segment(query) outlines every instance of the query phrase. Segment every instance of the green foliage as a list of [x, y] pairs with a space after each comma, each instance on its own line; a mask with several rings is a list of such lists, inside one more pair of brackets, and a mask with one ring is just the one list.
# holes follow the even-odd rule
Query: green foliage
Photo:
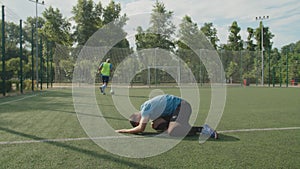
[[73, 75], [74, 65], [74, 61], [70, 60], [61, 60], [59, 63], [60, 68], [62, 68], [64, 75], [68, 80], [70, 82], [72, 81]]
[[274, 35], [269, 31], [269, 27], [264, 27], [262, 22], [261, 20], [260, 25], [258, 28], [257, 27], [254, 33], [255, 34], [255, 38], [257, 42], [257, 50], [260, 50], [261, 52], [262, 48], [261, 49], [262, 37], [263, 39], [263, 46], [264, 50], [267, 50], [272, 48], [272, 46], [273, 42], [271, 42], [272, 38], [276, 35]]
[[114, 1], [110, 1], [110, 2], [107, 7], [103, 9], [103, 24], [105, 25], [110, 23], [114, 21], [120, 17], [121, 10], [121, 6], [120, 4], [116, 4]]
[[[4, 92], [8, 92], [12, 91], [12, 82], [11, 81], [7, 81], [6, 79], [5, 83], [5, 87], [6, 91]], [[3, 87], [3, 82], [4, 81], [0, 80], [0, 91], [2, 94], [4, 86]]]
[[213, 23], [209, 22], [211, 23], [204, 23], [204, 25], [200, 28], [202, 29], [200, 29], [209, 40], [211, 44], [212, 44], [215, 49], [217, 49], [217, 42], [219, 42], [219, 38], [217, 36], [217, 29], [213, 27]]
[[23, 81], [23, 86], [25, 90], [31, 90], [32, 86], [32, 81], [28, 79]]
[[175, 26], [172, 22], [171, 20], [173, 16], [173, 12], [171, 11], [167, 11], [163, 3], [156, 1], [155, 5], [153, 7], [150, 20], [150, 27], [144, 31], [141, 27], [137, 27], [137, 34], [135, 35], [136, 41], [137, 50], [145, 49], [150, 48], [158, 48], [165, 49], [171, 51], [175, 48], [174, 42], [170, 39], [171, 37], [175, 32]]
[[243, 48], [243, 40], [242, 42], [241, 37], [239, 33], [240, 33], [241, 29], [238, 25], [238, 24], [235, 20], [230, 27], [229, 30], [228, 43], [225, 48], [226, 49], [236, 51], [242, 50]]
[[228, 78], [232, 78], [232, 75], [238, 71], [238, 64], [235, 62], [231, 61], [228, 68], [227, 67], [226, 74], [227, 79]]
[[[31, 17], [27, 17], [27, 18], [24, 25], [24, 40], [27, 42], [29, 42], [29, 44], [34, 43], [34, 47], [36, 44], [35, 44], [36, 42], [36, 32], [37, 30], [39, 34], [40, 32], [40, 30], [43, 26], [45, 22], [44, 18], [42, 17], [35, 18]], [[33, 36], [32, 38], [32, 34], [33, 32]], [[38, 28], [38, 30], [35, 29]], [[33, 37], [33, 42], [32, 40]], [[31, 45], [30, 46], [31, 48]]]
[[43, 17], [45, 18], [45, 22], [41, 30], [41, 33], [42, 31], [44, 37], [46, 37], [48, 41], [52, 41], [66, 46], [70, 46], [72, 43], [70, 32], [71, 28], [71, 24], [70, 24], [65, 17], [64, 19], [58, 8], [55, 9], [50, 6], [50, 7], [43, 12]]
[[102, 23], [100, 18], [102, 14], [102, 10], [103, 10], [101, 3], [94, 5], [94, 2], [91, 0], [78, 0], [77, 5], [73, 7], [72, 12], [75, 16], [73, 18], [77, 25], [75, 27], [74, 37], [76, 42], [78, 42], [78, 45], [84, 45], [87, 40], [97, 31], [99, 27], [102, 27]]
[[[39, 72], [43, 70], [42, 78], [46, 76], [46, 71], [65, 76], [69, 82], [72, 77], [72, 71], [79, 52], [73, 52], [79, 50], [96, 31], [105, 25], [111, 23], [115, 24], [115, 28], [105, 30], [107, 38], [98, 43], [104, 46], [112, 44], [111, 37], [120, 36], [122, 40], [113, 46], [116, 48], [125, 48], [126, 52], [118, 54], [114, 48], [103, 57], [116, 57], [114, 64], [115, 67], [126, 57], [135, 50], [139, 50], [151, 48], [161, 48], [176, 54], [190, 67], [198, 81], [201, 77], [206, 82], [210, 82], [204, 66], [197, 56], [193, 49], [217, 49], [220, 55], [226, 74], [234, 76], [236, 82], [242, 78], [260, 78], [262, 61], [260, 56], [262, 35], [263, 30], [264, 58], [264, 75], [266, 80], [270, 76], [274, 76], [277, 82], [300, 78], [300, 60], [299, 56], [300, 52], [300, 41], [283, 46], [281, 50], [272, 48], [274, 36], [268, 27], [264, 27], [261, 21], [257, 28], [247, 27], [248, 36], [246, 40], [246, 47], [240, 35], [241, 29], [235, 20], [228, 29], [229, 34], [227, 43], [217, 46], [219, 39], [217, 35], [217, 31], [212, 22], [206, 22], [200, 27], [197, 23], [193, 22], [191, 17], [185, 15], [179, 25], [178, 34], [175, 30], [175, 26], [172, 22], [174, 12], [168, 10], [164, 3], [158, 1], [154, 2], [148, 28], [137, 27], [137, 32], [135, 36], [136, 49], [130, 46], [129, 41], [125, 38], [127, 35], [123, 28], [128, 20], [126, 14], [122, 14], [121, 4], [111, 0], [107, 6], [102, 6], [101, 0], [97, 4], [90, 0], [78, 0], [76, 5], [72, 9], [73, 16], [69, 18], [64, 17], [59, 8], [47, 7], [39, 18], [32, 17], [28, 17], [23, 27], [23, 75], [24, 79], [31, 79], [32, 74], [31, 65], [31, 51], [35, 56], [36, 44], [36, 26], [38, 29], [39, 38], [42, 38], [42, 45], [38, 47], [40, 52], [44, 55], [36, 61], [40, 64], [42, 58], [42, 66], [37, 68]], [[19, 36], [20, 32], [18, 23], [7, 21], [5, 23], [5, 54], [4, 59], [6, 62], [5, 78], [8, 80], [13, 78], [16, 79], [20, 77], [19, 72]], [[55, 65], [55, 70], [50, 70], [47, 64], [47, 60]], [[64, 53], [58, 50], [57, 44], [66, 46]], [[240, 55], [230, 51], [243, 51]], [[75, 25], [71, 29], [71, 21], [75, 21]], [[243, 52], [244, 47], [251, 52]], [[2, 61], [0, 64], [1, 68], [0, 72], [2, 77]], [[207, 40], [212, 44], [208, 46]], [[178, 37], [175, 41], [172, 37]], [[275, 72], [269, 72], [269, 69]], [[71, 46], [75, 46], [73, 50]]]
[[254, 34], [255, 36], [254, 31], [254, 29], [249, 27], [247, 29], [248, 34], [247, 41], [246, 40], [247, 45], [246, 49], [250, 51], [255, 51], [256, 46], [257, 45], [253, 44]]
[[195, 76], [197, 81], [200, 82], [200, 78], [204, 74], [200, 75], [201, 70], [199, 69], [204, 66], [197, 54], [194, 52], [200, 52], [198, 51], [192, 51], [199, 49], [204, 48], [202, 44], [203, 40], [201, 40], [202, 36], [201, 37], [202, 33], [199, 30], [197, 24], [192, 21], [191, 17], [190, 17], [186, 15], [186, 16], [183, 17], [182, 21], [179, 26], [179, 35], [178, 33], [179, 40], [175, 43], [178, 47], [177, 51], [176, 52], [179, 56], [187, 65], [191, 70]]

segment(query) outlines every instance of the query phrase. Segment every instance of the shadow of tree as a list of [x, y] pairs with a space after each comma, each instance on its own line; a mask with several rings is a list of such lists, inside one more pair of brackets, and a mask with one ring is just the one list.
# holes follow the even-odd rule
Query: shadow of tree
[[[111, 160], [109, 161], [120, 163], [124, 165], [139, 169], [141, 168], [145, 168], [154, 169], [154, 168], [148, 165], [143, 165], [135, 163], [119, 158], [115, 157], [112, 155], [101, 154], [96, 152], [97, 151], [93, 151], [70, 145], [66, 144], [66, 143], [50, 141], [45, 141], [42, 143], [46, 143], [55, 146], [64, 148], [81, 153], [94, 157], [101, 159], [107, 160]], [[46, 138], [39, 137], [37, 136], [19, 132], [11, 129], [0, 127], [0, 130], [13, 134], [27, 138], [35, 140], [46, 140]]]

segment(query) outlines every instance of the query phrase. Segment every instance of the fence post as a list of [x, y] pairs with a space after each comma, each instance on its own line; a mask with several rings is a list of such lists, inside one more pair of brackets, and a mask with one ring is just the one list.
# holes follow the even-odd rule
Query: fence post
[[53, 43], [51, 40], [50, 45], [50, 74], [51, 88], [53, 87], [53, 69], [52, 65], [53, 59], [53, 51], [52, 46], [53, 48]]
[[258, 86], [258, 56], [256, 56], [256, 70], [257, 68], [256, 73], [256, 86]]
[[5, 83], [6, 78], [5, 69], [5, 16], [4, 7], [6, 6], [2, 5], [2, 92], [4, 97], [6, 94], [6, 81]]
[[280, 65], [280, 87], [282, 87], [282, 62]]
[[288, 73], [289, 69], [288, 71], [288, 53], [286, 53], [286, 87], [288, 87], [288, 82], [289, 84], [288, 79], [289, 81], [288, 76], [289, 74]]
[[268, 55], [268, 69], [269, 67], [268, 72], [269, 72], [268, 75], [269, 79], [268, 77], [268, 85], [270, 88], [270, 82], [271, 80], [270, 75], [271, 71], [270, 64], [270, 53], [271, 51], [269, 46], [269, 48], [268, 52], [269, 50]]
[[240, 85], [243, 86], [243, 82], [242, 73], [243, 73], [242, 66], [242, 50], [240, 50]]
[[47, 39], [46, 40], [46, 63], [47, 61], [46, 68], [46, 76], [47, 86], [47, 90], [49, 87], [49, 72], [48, 74], [49, 70], [49, 43]]
[[21, 61], [23, 61], [22, 57], [23, 59], [22, 44], [22, 20], [20, 20], [20, 91], [23, 95], [23, 62]]
[[273, 70], [272, 74], [273, 72], [272, 79], [273, 87], [275, 87], [275, 68], [274, 66], [272, 70]]
[[42, 37], [40, 37], [40, 90], [43, 90], [43, 85], [42, 87], [43, 83], [43, 50], [42, 41]]
[[32, 70], [31, 75], [32, 77], [31, 78], [32, 82], [31, 80], [31, 88], [33, 92], [34, 90], [34, 28], [32, 23], [32, 28], [31, 37], [32, 35], [31, 42], [31, 56], [32, 54], [31, 59], [32, 59], [31, 62], [32, 66], [31, 64], [31, 72]]

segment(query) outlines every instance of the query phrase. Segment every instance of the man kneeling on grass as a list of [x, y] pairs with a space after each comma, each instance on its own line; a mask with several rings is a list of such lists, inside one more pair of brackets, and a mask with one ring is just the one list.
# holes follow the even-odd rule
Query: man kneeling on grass
[[211, 128], [207, 125], [205, 125], [202, 127], [192, 127], [188, 122], [192, 111], [191, 106], [188, 102], [178, 97], [171, 95], [166, 94], [164, 95], [160, 95], [153, 98], [147, 101], [142, 104], [140, 112], [135, 113], [130, 116], [129, 120], [133, 128], [129, 129], [124, 129], [116, 130], [116, 132], [123, 133], [133, 133], [131, 134], [142, 133], [145, 129], [147, 124], [151, 119], [152, 128], [156, 130], [165, 132], [171, 136], [179, 137], [187, 135], [191, 136], [192, 135], [201, 134], [199, 133], [205, 134], [209, 134], [211, 138], [218, 139], [218, 135], [216, 131]]

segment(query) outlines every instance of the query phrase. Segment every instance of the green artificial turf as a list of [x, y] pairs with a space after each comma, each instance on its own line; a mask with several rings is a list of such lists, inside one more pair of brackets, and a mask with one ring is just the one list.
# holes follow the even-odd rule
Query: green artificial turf
[[[105, 150], [89, 139], [81, 126], [74, 109], [71, 89], [53, 89], [46, 91], [23, 95], [0, 98], [0, 168], [39, 168], [86, 168], [177, 168], [251, 168], [298, 168], [300, 164], [300, 129], [259, 131], [225, 132], [229, 130], [300, 127], [300, 88], [235, 88], [227, 88], [227, 94], [225, 110], [217, 129], [219, 131], [226, 131], [220, 134], [220, 140], [210, 139], [203, 144], [199, 144], [198, 137], [186, 137], [177, 145], [168, 151], [153, 157], [143, 158], [129, 158], [116, 155]], [[111, 126], [116, 129], [130, 127], [129, 123], [117, 110], [110, 94], [103, 95], [96, 89], [96, 101], [104, 117]], [[210, 105], [210, 88], [200, 88], [200, 108], [195, 124], [199, 125], [203, 124]], [[134, 88], [129, 90], [131, 103], [137, 108], [147, 99], [154, 88]], [[166, 93], [181, 95], [178, 88], [161, 88]], [[55, 139], [67, 139], [69, 138], [85, 138], [81, 140], [52, 140]], [[19, 141], [47, 140], [51, 141], [35, 142], [15, 142]], [[149, 126], [146, 132], [155, 132]]]

